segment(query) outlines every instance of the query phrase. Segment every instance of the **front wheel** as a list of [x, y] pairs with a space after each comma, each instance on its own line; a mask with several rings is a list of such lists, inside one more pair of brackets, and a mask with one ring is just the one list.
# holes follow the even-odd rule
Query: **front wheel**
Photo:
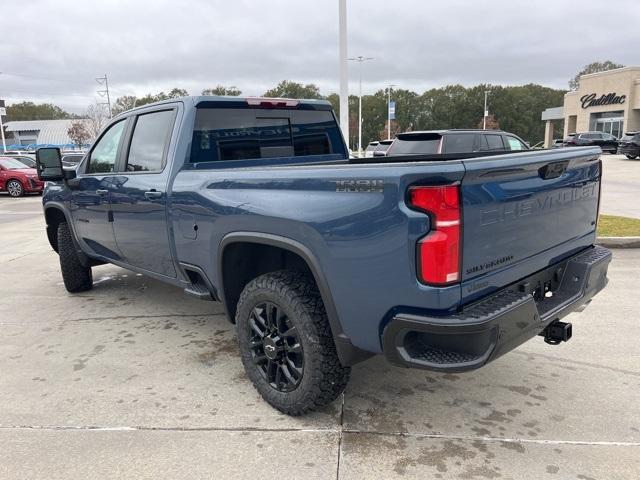
[[236, 320], [239, 346], [245, 371], [260, 394], [271, 406], [288, 415], [301, 415], [333, 402], [344, 390], [350, 375], [350, 368], [342, 366], [338, 358], [326, 312], [321, 297], [313, 280], [304, 274], [291, 271], [280, 271], [262, 275], [248, 283], [241, 294], [237, 307]]
[[21, 183], [17, 180], [9, 180], [11, 181], [7, 182], [6, 187], [7, 191], [11, 197], [20, 197], [24, 195], [24, 189]]
[[57, 237], [59, 258], [63, 280], [66, 290], [72, 293], [80, 292], [90, 290], [93, 284], [92, 277], [92, 271], [90, 266], [84, 266], [80, 260], [73, 239], [71, 230], [66, 222], [63, 222], [58, 225]]

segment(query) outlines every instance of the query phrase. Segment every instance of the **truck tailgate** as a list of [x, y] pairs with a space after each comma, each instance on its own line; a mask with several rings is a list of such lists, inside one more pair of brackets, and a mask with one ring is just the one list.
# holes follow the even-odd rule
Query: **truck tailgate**
[[507, 285], [581, 250], [594, 243], [599, 199], [601, 169], [599, 148], [585, 147], [472, 159], [463, 161], [466, 171], [461, 188], [463, 204], [462, 301], [467, 303], [484, 294]]

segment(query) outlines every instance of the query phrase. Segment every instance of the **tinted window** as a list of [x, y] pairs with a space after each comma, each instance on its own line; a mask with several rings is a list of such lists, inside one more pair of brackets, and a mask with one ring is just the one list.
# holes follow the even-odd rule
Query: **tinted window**
[[488, 145], [488, 149], [491, 150], [504, 150], [504, 146], [503, 142], [502, 137], [501, 135], [485, 134], [487, 135], [484, 135]]
[[400, 134], [396, 139], [388, 150], [386, 155], [400, 155], [423, 154], [437, 154], [442, 136], [436, 133], [417, 133], [415, 134]]
[[335, 153], [345, 153], [338, 127], [331, 111], [301, 110], [290, 111], [285, 110], [250, 109], [232, 108], [226, 109], [202, 108], [197, 111], [192, 145], [191, 162], [196, 162], [316, 155]]
[[473, 152], [474, 146], [475, 134], [462, 133], [458, 134], [449, 134], [444, 136], [444, 153], [468, 153]]
[[588, 134], [584, 134], [580, 135], [580, 138], [585, 139], [602, 139], [601, 134], [595, 133], [586, 133]]
[[163, 169], [164, 152], [169, 140], [173, 123], [174, 113], [172, 110], [168, 110], [145, 114], [138, 116], [134, 129], [127, 159], [126, 171], [159, 171]]
[[122, 120], [110, 127], [103, 135], [92, 150], [87, 168], [86, 173], [104, 173], [113, 172], [117, 156], [118, 148], [126, 122]]
[[506, 141], [508, 151], [509, 150], [515, 151], [522, 150], [526, 150], [527, 148], [520, 140], [514, 137], [510, 136], [505, 136], [504, 140]]

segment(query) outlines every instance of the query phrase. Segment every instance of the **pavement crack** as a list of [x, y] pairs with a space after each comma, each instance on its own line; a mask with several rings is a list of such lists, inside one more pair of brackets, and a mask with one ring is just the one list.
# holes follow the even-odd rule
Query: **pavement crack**
[[345, 396], [344, 391], [341, 396], [340, 414], [339, 418], [338, 439], [337, 463], [336, 470], [336, 480], [339, 480], [340, 474], [340, 464], [342, 453], [343, 424], [344, 416], [344, 412]]
[[489, 437], [466, 435], [428, 434], [400, 432], [392, 432], [370, 431], [344, 429], [343, 432], [351, 434], [368, 434], [372, 435], [435, 439], [491, 442], [504, 443], [532, 444], [549, 445], [574, 445], [599, 446], [640, 447], [640, 442], [599, 441], [565, 440], [539, 439], [534, 439], [499, 437]]

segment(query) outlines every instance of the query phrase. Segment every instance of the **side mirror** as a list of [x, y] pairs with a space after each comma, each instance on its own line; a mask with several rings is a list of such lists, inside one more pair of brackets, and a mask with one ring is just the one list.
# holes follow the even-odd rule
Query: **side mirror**
[[44, 147], [36, 150], [36, 166], [38, 178], [43, 181], [59, 181], [65, 178], [62, 165], [60, 149], [51, 147]]

